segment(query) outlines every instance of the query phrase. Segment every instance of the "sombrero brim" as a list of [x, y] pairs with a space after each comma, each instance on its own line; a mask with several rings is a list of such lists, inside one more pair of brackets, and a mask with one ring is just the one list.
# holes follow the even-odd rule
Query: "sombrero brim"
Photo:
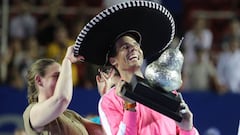
[[148, 1], [130, 1], [126, 2], [120, 3], [104, 10], [87, 23], [78, 36], [74, 48], [74, 55], [81, 55], [85, 57], [85, 61], [88, 62], [99, 65], [104, 65], [106, 60], [106, 55], [111, 45], [113, 45], [113, 42], [119, 34], [129, 30], [134, 30], [139, 32], [142, 36], [141, 47], [143, 51], [145, 58], [150, 57], [154, 54], [162, 50], [168, 46], [173, 39], [175, 32], [175, 26], [174, 21], [172, 16], [167, 9], [160, 5], [156, 3]]

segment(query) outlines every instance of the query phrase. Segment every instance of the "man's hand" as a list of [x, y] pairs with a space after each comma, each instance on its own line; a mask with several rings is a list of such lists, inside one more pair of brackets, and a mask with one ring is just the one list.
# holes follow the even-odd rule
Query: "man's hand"
[[179, 95], [181, 99], [181, 103], [180, 105], [181, 109], [180, 110], [180, 114], [181, 114], [183, 119], [182, 120], [181, 122], [176, 122], [181, 129], [187, 130], [191, 130], [193, 127], [193, 115], [191, 111], [190, 111], [188, 106], [183, 99], [182, 95], [180, 94], [182, 93], [178, 93], [178, 95]]
[[135, 103], [137, 102], [133, 100], [123, 95], [122, 95], [121, 91], [125, 84], [126, 83], [128, 83], [122, 80], [120, 80], [116, 85], [116, 91], [117, 95], [121, 97], [125, 102], [131, 103]]

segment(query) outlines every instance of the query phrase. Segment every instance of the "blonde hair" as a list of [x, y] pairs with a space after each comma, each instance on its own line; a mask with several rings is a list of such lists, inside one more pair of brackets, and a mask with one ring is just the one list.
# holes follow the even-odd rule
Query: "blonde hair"
[[30, 104], [34, 102], [38, 102], [38, 91], [35, 85], [35, 77], [38, 73], [41, 76], [45, 76], [46, 70], [46, 68], [50, 65], [57, 62], [53, 59], [43, 58], [44, 59], [40, 59], [33, 63], [29, 69], [27, 73], [26, 79], [27, 77], [28, 91], [28, 103]]

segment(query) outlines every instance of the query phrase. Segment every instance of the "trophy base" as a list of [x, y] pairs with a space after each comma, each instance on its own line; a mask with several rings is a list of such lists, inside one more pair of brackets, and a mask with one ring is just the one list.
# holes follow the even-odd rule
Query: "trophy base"
[[133, 76], [133, 78], [130, 83], [126, 83], [122, 89], [121, 92], [122, 95], [129, 98], [134, 100], [152, 109], [169, 117], [181, 123], [182, 117], [179, 112], [179, 111], [181, 100], [178, 95], [166, 91], [161, 88], [154, 88], [148, 85], [148, 83], [144, 79], [137, 76]]

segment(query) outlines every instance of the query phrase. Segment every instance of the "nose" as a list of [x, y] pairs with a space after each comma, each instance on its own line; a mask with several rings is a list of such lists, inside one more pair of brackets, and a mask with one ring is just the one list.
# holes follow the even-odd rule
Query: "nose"
[[134, 45], [132, 44], [128, 46], [130, 52], [137, 50], [137, 45]]

